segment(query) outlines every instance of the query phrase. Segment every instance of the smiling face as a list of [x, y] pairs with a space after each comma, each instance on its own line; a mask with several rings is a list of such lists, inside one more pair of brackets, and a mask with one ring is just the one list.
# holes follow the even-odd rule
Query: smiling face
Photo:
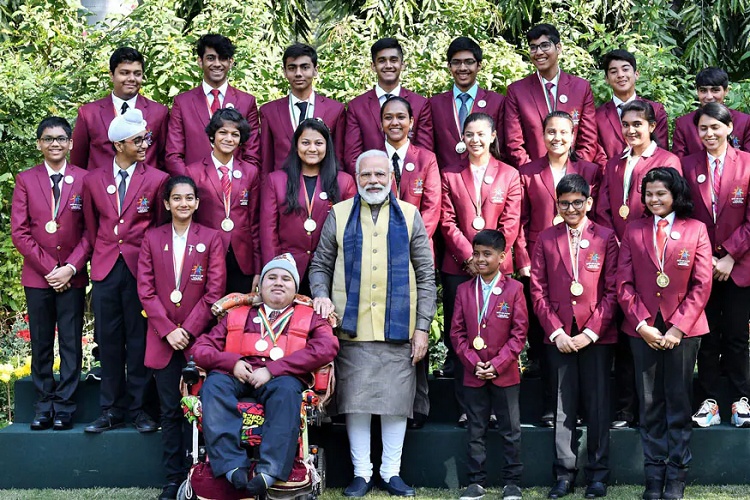
[[628, 111], [621, 116], [622, 133], [625, 140], [632, 149], [641, 152], [651, 144], [651, 134], [655, 128], [655, 123], [649, 123], [643, 113], [636, 111]]
[[558, 157], [567, 154], [570, 149], [572, 141], [573, 126], [570, 120], [560, 117], [553, 117], [548, 120], [544, 132], [544, 140], [545, 146], [549, 154]]
[[67, 153], [72, 149], [72, 142], [65, 131], [62, 127], [57, 126], [44, 129], [40, 137], [37, 141], [37, 149], [41, 151], [45, 160], [49, 165], [62, 163], [66, 158]]
[[568, 226], [575, 228], [579, 226], [592, 206], [594, 200], [590, 197], [586, 197], [581, 193], [563, 193], [557, 200], [557, 206], [558, 212]]
[[110, 72], [110, 77], [113, 84], [113, 92], [119, 99], [128, 100], [137, 95], [141, 87], [144, 78], [143, 71], [143, 65], [139, 62], [134, 62], [124, 61], [117, 65], [114, 72]]
[[698, 128], [698, 134], [706, 150], [715, 157], [720, 156], [726, 150], [728, 138], [731, 134], [733, 130], [733, 124], [727, 125], [716, 119], [705, 114], [699, 119]]
[[301, 134], [297, 142], [297, 152], [303, 166], [312, 167], [319, 167], [326, 154], [327, 146], [324, 136], [319, 132], [311, 128], [307, 128]]
[[392, 144], [400, 144], [408, 138], [408, 134], [413, 125], [413, 117], [410, 117], [406, 105], [402, 102], [392, 100], [385, 103], [382, 112], [382, 119], [381, 126], [388, 140]]
[[233, 58], [229, 58], [221, 59], [215, 49], [211, 47], [206, 47], [203, 57], [199, 57], [198, 62], [199, 67], [203, 70], [203, 75], [204, 81], [214, 88], [218, 88], [226, 81], [228, 72], [234, 62]]
[[529, 42], [529, 47], [531, 60], [536, 69], [543, 75], [549, 74], [552, 78], [557, 73], [558, 59], [561, 52], [561, 43], [554, 44], [546, 34]]
[[463, 139], [467, 146], [470, 158], [482, 163], [471, 162], [477, 164], [484, 163], [490, 153], [490, 146], [496, 138], [496, 132], [492, 130], [491, 124], [487, 120], [479, 119], [466, 124], [464, 131]]
[[476, 81], [477, 75], [481, 67], [481, 63], [476, 60], [471, 51], [465, 50], [456, 52], [448, 63], [451, 74], [457, 87], [463, 91], [467, 91], [473, 86]]
[[662, 217], [665, 217], [673, 211], [673, 197], [671, 191], [660, 181], [656, 181], [647, 183], [645, 189], [645, 204], [652, 214]]
[[392, 88], [398, 85], [401, 72], [403, 68], [403, 60], [399, 51], [394, 48], [389, 48], [377, 52], [374, 62], [371, 65], [372, 70], [375, 71], [378, 77], [378, 83], [381, 88], [388, 89]]
[[118, 164], [125, 164], [130, 165], [135, 162], [143, 162], [146, 157], [146, 152], [151, 143], [151, 133], [147, 131], [142, 132], [124, 140], [114, 143], [118, 158], [123, 161]]
[[391, 177], [389, 161], [387, 157], [365, 157], [360, 163], [359, 173], [357, 174], [358, 192], [365, 202], [370, 205], [378, 205], [383, 203], [388, 196], [391, 186]]
[[263, 277], [260, 287], [260, 293], [264, 303], [274, 309], [283, 309], [292, 303], [296, 292], [296, 287], [294, 279], [290, 273], [283, 269], [278, 268], [269, 270]]
[[622, 100], [626, 100], [634, 94], [636, 81], [639, 77], [639, 74], [628, 61], [622, 60], [612, 60], [609, 64], [605, 78], [606, 82], [613, 90], [615, 95]]
[[284, 75], [295, 95], [306, 95], [311, 88], [313, 80], [318, 74], [317, 69], [314, 65], [310, 56], [302, 56], [295, 58], [287, 58], [284, 68]]
[[701, 107], [710, 102], [715, 102], [723, 104], [728, 92], [728, 88], [725, 88], [720, 85], [710, 86], [706, 85], [697, 87], [697, 95]]
[[214, 151], [223, 155], [232, 155], [237, 148], [240, 146], [241, 134], [235, 123], [225, 121], [215, 134], [213, 143]]
[[490, 246], [480, 245], [473, 245], [472, 261], [476, 266], [480, 275], [486, 281], [491, 280], [498, 272], [500, 264], [505, 260], [506, 253]]
[[171, 214], [173, 221], [186, 222], [190, 222], [195, 211], [198, 207], [199, 201], [192, 186], [188, 184], [181, 183], [174, 185], [170, 193], [169, 200], [164, 200], [165, 207]]

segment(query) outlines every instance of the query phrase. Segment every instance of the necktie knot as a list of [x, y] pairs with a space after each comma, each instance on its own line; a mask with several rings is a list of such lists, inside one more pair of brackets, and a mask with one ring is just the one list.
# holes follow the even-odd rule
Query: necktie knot
[[122, 106], [121, 107], [120, 113], [123, 114], [129, 109], [129, 106], [127, 102], [123, 102]]
[[300, 101], [295, 104], [295, 105], [299, 110], [299, 120], [300, 122], [307, 118], [307, 114], [308, 104], [306, 101]]
[[211, 114], [215, 113], [219, 108], [220, 110], [220, 93], [219, 89], [211, 89], [209, 93], [213, 96], [213, 100], [210, 107], [211, 113]]
[[470, 98], [471, 96], [467, 93], [462, 93], [458, 95], [459, 101], [460, 99], [463, 104], [466, 104]]
[[579, 237], [580, 233], [579, 229], [572, 229], [570, 230], [572, 238], [576, 239]]
[[552, 90], [555, 86], [555, 84], [551, 82], [546, 82], [545, 85], [546, 90], [551, 93]]
[[394, 98], [393, 94], [389, 93], [385, 93], [384, 96], [386, 102], [392, 98], [393, 96]]
[[120, 182], [118, 188], [118, 195], [120, 207], [123, 205], [127, 187], [126, 180], [129, 174], [126, 170], [121, 169], [119, 172]]
[[664, 231], [667, 226], [668, 226], [669, 223], [666, 219], [662, 219], [657, 222], [657, 225], [660, 230], [660, 231]]
[[129, 175], [127, 171], [125, 170], [120, 170], [119, 175], [121, 179], [121, 182], [124, 182], [127, 178]]
[[227, 166], [223, 165], [222, 165], [218, 167], [219, 172], [220, 171], [222, 178], [223, 179], [228, 176], [229, 170]]
[[61, 173], [57, 173], [50, 176], [53, 183], [52, 189], [54, 198], [56, 205], [59, 201], [60, 197], [60, 191], [59, 184], [63, 176]]
[[280, 314], [281, 313], [277, 310], [272, 310], [269, 316], [270, 323], [271, 322], [272, 323], [277, 319]]
[[214, 99], [218, 99], [220, 96], [220, 91], [217, 89], [212, 89], [210, 92]]
[[57, 186], [62, 178], [63, 178], [63, 175], [59, 173], [57, 173], [50, 176], [55, 186]]

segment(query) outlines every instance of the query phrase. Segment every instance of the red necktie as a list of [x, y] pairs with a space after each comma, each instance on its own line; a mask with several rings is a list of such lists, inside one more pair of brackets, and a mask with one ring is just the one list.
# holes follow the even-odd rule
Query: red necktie
[[217, 167], [221, 173], [221, 182], [225, 200], [229, 200], [231, 193], [231, 181], [229, 173], [229, 169], [224, 165]]
[[220, 91], [217, 89], [213, 89], [209, 92], [213, 95], [213, 100], [210, 108], [212, 116], [219, 108], [220, 110]]
[[546, 82], [545, 85], [549, 102], [549, 107], [552, 112], [556, 109], [556, 100], [553, 95], [552, 90], [555, 86], [555, 84], [551, 82]]
[[270, 314], [269, 317], [269, 321], [272, 323], [277, 319], [280, 314], [281, 313], [277, 310], [273, 310]]
[[713, 181], [712, 186], [714, 197], [716, 204], [718, 204], [721, 182], [720, 162], [717, 157], [714, 161]]
[[657, 251], [659, 263], [663, 261], [665, 249], [667, 238], [666, 228], [669, 223], [666, 219], [662, 219], [657, 222], [657, 233], [656, 237], [657, 241]]

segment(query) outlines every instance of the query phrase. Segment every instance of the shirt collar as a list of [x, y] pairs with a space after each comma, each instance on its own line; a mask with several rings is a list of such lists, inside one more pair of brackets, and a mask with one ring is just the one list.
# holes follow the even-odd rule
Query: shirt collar
[[[218, 168], [224, 165], [214, 156], [213, 151], [211, 154], [211, 158], [216, 169], [218, 170]], [[226, 166], [230, 172], [232, 171], [233, 167], [233, 157], [227, 162]]]
[[387, 92], [381, 88], [378, 84], [375, 84], [375, 90], [376, 96], [379, 100], [380, 99], [387, 94], [389, 94], [392, 96], [400, 96], [401, 89], [401, 85], [400, 84], [395, 87], [392, 91], [388, 92]]
[[[119, 176], [119, 172], [122, 170], [118, 164], [117, 165], [116, 160], [117, 159], [113, 160], [113, 173], [115, 180], [117, 180]], [[128, 174], [128, 179], [132, 178], [137, 162], [132, 163], [127, 169], [125, 169]]]
[[488, 163], [483, 165], [475, 165], [470, 163], [470, 167], [472, 172], [485, 172], [488, 166]]
[[620, 106], [633, 101], [637, 99], [637, 94], [634, 93], [627, 101], [623, 101], [615, 95], [614, 94], [612, 100], [616, 109], [619, 105]]
[[726, 151], [728, 150], [725, 150], [725, 151], [721, 156], [717, 157], [715, 157], [709, 153], [708, 152], [706, 153], [708, 158], [709, 165], [713, 168], [714, 160], [718, 159], [720, 163], [720, 166], [723, 166], [725, 161], [726, 155]]
[[674, 211], [673, 211], [665, 217], [661, 217], [656, 215], [654, 215], [654, 227], [656, 228], [659, 221], [663, 219], [667, 221], [669, 226], [672, 226], [674, 222], [675, 218], [676, 215]]
[[[647, 148], [641, 155], [643, 157], [651, 157], [655, 152], [658, 146], [655, 141], [651, 141], [650, 145]], [[623, 153], [620, 159], [625, 159], [630, 157], [630, 155], [632, 148], [628, 146]]]
[[[577, 229], [579, 230], [580, 234], [584, 234], [583, 233], [589, 221], [588, 217], [584, 215], [584, 216], [583, 220], [581, 224]], [[570, 231], [574, 229], [566, 224], [568, 231]]]
[[59, 171], [55, 171], [50, 167], [46, 161], [44, 161], [44, 163], [48, 176], [52, 177], [51, 176], [58, 173], [63, 175], [63, 177], [65, 176], [65, 172], [67, 164], [67, 162], [64, 162], [62, 167], [61, 167]]
[[[478, 85], [475, 81], [475, 83], [469, 90], [465, 92], [470, 96], [472, 100], [475, 100], [478, 92]], [[454, 100], [457, 99], [460, 94], [464, 93], [454, 83], [453, 88], [453, 94]]]
[[[213, 89], [213, 87], [208, 84], [204, 81], [202, 81], [202, 89], [205, 96], [211, 95], [210, 94]], [[218, 89], [220, 93], [221, 96], [226, 96], [226, 94], [228, 87], [228, 83], [226, 80]]]
[[543, 85], [547, 83], [553, 83], [556, 87], [558, 86], [561, 70], [560, 72], [559, 67], [556, 76], [551, 80], [547, 80], [537, 71], [538, 78], [539, 78]]
[[306, 100], [304, 100], [300, 99], [290, 92], [289, 94], [291, 99], [292, 105], [296, 105], [299, 102], [305, 102], [309, 104], [307, 105], [314, 105], [315, 94], [314, 90], [310, 93], [310, 97]]
[[184, 234], [182, 235], [177, 234], [173, 224], [172, 226], [172, 237], [173, 241], [175, 240], [179, 240], [186, 241], [190, 228], [190, 224]]
[[394, 153], [397, 153], [401, 161], [404, 161], [410, 144], [410, 141], [407, 140], [406, 144], [400, 148], [396, 150], [386, 139], [385, 145], [386, 149], [386, 153], [388, 154], [389, 159], [392, 159]]
[[287, 308], [281, 309], [274, 309], [267, 305], [268, 304], [263, 303], [264, 310], [266, 314], [270, 316], [271, 312], [276, 311], [278, 311], [280, 314], [287, 310], [290, 306], [285, 307]]
[[137, 94], [130, 99], [126, 101], [118, 97], [113, 93], [111, 95], [114, 107], [116, 111], [116, 115], [121, 114], [121, 109], [124, 102], [128, 102], [128, 108], [131, 109], [135, 108], [137, 100], [138, 95]]

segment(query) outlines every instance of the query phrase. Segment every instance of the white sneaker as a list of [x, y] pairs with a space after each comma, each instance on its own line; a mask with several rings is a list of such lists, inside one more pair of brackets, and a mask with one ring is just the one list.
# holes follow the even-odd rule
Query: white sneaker
[[750, 405], [747, 397], [743, 397], [738, 401], [734, 402], [732, 406], [732, 415], [731, 422], [737, 427], [750, 427]]
[[[692, 417], [693, 422], [700, 427], [709, 427], [715, 425], [719, 425], [721, 422], [718, 405], [715, 400], [711, 399], [704, 400], [699, 409]], [[747, 417], [750, 426], [750, 414]]]

